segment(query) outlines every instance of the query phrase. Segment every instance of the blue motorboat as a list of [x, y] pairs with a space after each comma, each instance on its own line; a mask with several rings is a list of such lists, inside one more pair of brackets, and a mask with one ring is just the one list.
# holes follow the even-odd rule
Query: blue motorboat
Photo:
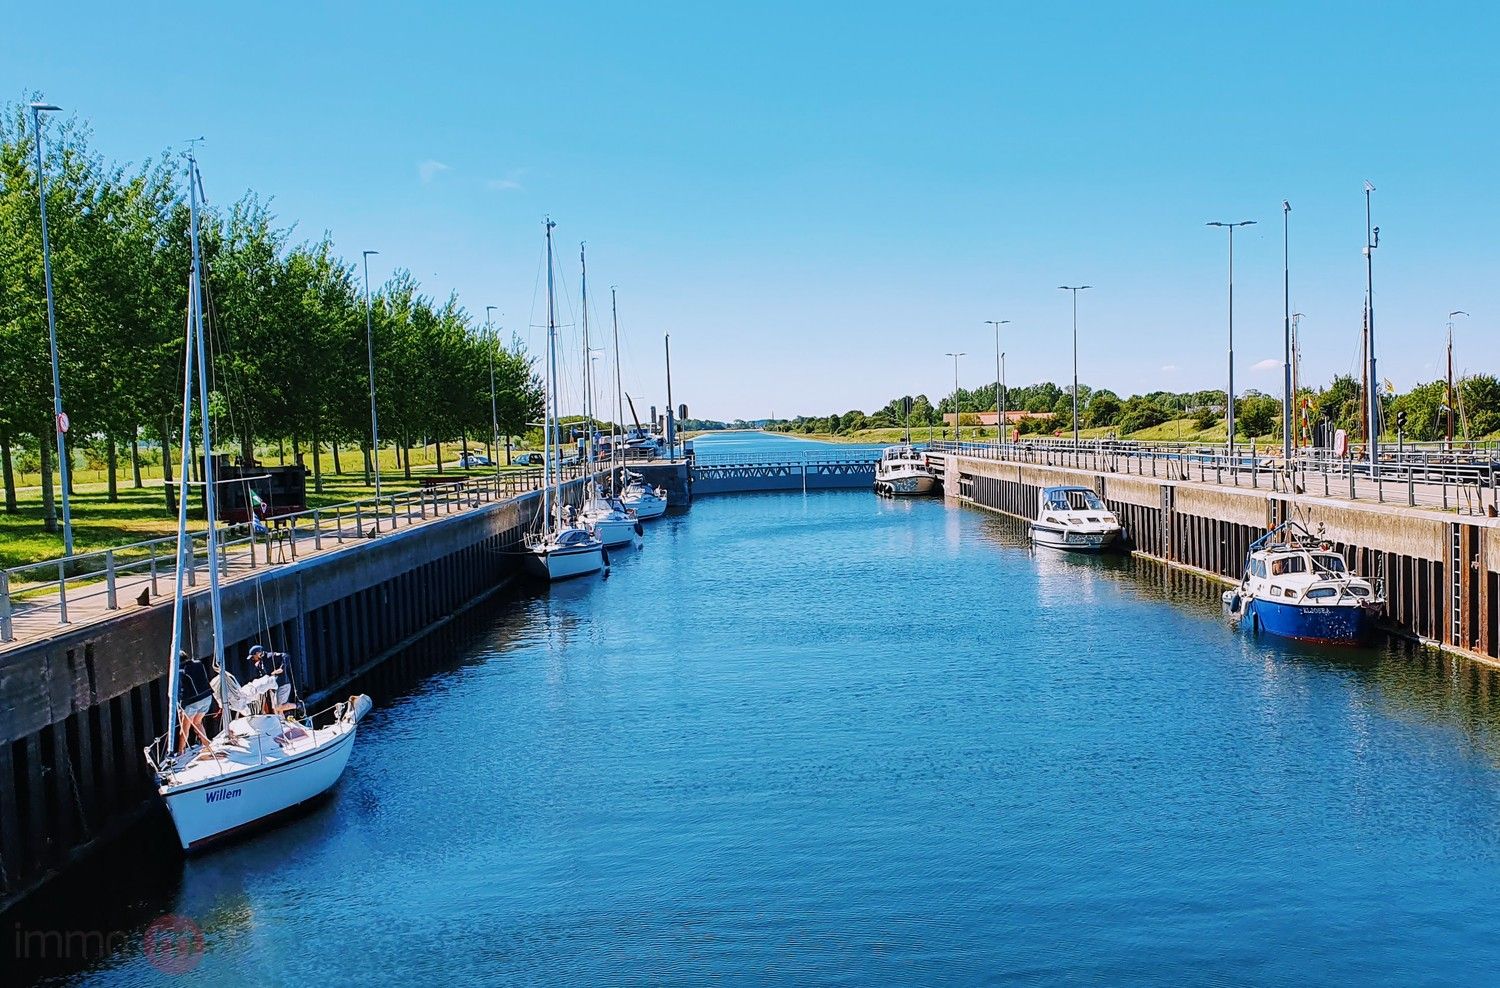
[[1254, 630], [1299, 640], [1335, 644], [1356, 644], [1364, 638], [1372, 623], [1384, 610], [1385, 601], [1369, 581], [1350, 572], [1345, 559], [1328, 540], [1312, 536], [1302, 525], [1290, 521], [1271, 530], [1251, 545], [1241, 585], [1224, 593], [1223, 600], [1232, 618]]

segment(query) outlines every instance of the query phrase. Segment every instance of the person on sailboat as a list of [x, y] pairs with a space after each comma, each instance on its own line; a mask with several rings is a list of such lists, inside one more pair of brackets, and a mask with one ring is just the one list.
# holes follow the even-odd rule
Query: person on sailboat
[[180, 696], [184, 698], [179, 703], [178, 715], [179, 727], [178, 751], [186, 750], [191, 733], [199, 738], [205, 749], [211, 749], [211, 744], [204, 726], [204, 719], [213, 704], [213, 691], [201, 682], [201, 661], [190, 657], [185, 650], [179, 653]]
[[246, 688], [254, 694], [263, 697], [261, 704], [263, 713], [280, 713], [295, 709], [295, 705], [289, 703], [291, 684], [280, 684], [278, 678], [285, 669], [279, 665], [267, 673], [265, 666], [275, 660], [284, 660], [290, 657], [287, 653], [271, 652], [257, 644], [250, 648], [248, 658], [254, 664], [255, 678]]

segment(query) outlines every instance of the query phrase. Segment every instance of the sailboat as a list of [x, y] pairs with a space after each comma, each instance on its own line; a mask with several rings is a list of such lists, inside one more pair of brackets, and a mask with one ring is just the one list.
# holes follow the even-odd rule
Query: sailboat
[[[290, 688], [278, 685], [275, 671], [242, 686], [225, 666], [216, 487], [203, 314], [203, 290], [197, 206], [200, 182], [195, 160], [189, 155], [191, 268], [184, 381], [182, 435], [191, 435], [195, 357], [197, 365], [200, 436], [203, 460], [214, 669], [211, 699], [200, 700], [202, 711], [185, 709], [181, 703], [182, 665], [185, 653], [185, 575], [192, 543], [187, 533], [187, 483], [191, 443], [183, 442], [182, 464], [183, 490], [178, 499], [178, 548], [168, 680], [168, 707], [175, 715], [167, 733], [144, 750], [182, 846], [187, 851], [265, 821], [326, 792], [339, 780], [353, 749], [358, 723], [373, 706], [368, 696], [358, 694], [320, 714], [307, 716], [298, 704], [288, 703]], [[211, 740], [201, 728], [200, 715], [216, 702], [222, 729]], [[189, 727], [195, 728], [201, 743], [190, 745]]]
[[559, 419], [557, 394], [556, 313], [554, 286], [552, 234], [556, 224], [548, 218], [545, 222], [547, 270], [548, 362], [546, 380], [547, 407], [544, 417], [543, 531], [527, 536], [527, 567], [540, 578], [555, 581], [599, 572], [605, 565], [605, 549], [601, 540], [587, 529], [561, 520], [563, 512], [560, 487], [560, 450], [554, 452], [558, 443], [554, 433]]
[[[590, 481], [579, 514], [579, 521], [608, 548], [628, 545], [643, 531], [634, 513], [612, 496], [607, 496], [596, 481]], [[586, 259], [584, 245], [580, 244], [581, 283], [585, 384], [585, 461], [593, 471], [599, 458], [595, 439], [597, 435], [592, 362], [593, 353], [589, 333]], [[615, 456], [613, 443], [610, 457]]]

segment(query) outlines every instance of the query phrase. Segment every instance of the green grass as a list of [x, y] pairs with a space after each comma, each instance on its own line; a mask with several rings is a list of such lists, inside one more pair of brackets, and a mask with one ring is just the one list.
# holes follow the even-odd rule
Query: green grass
[[[83, 553], [176, 534], [176, 513], [169, 512], [160, 478], [134, 489], [128, 472], [122, 476], [118, 502], [108, 501], [105, 483], [75, 481], [71, 512], [76, 553]], [[57, 532], [46, 532], [39, 486], [18, 491], [18, 512], [0, 512], [0, 568], [8, 568], [61, 557], [65, 553], [60, 518]], [[374, 489], [363, 482], [362, 461], [356, 449], [353, 460], [344, 459], [345, 474], [333, 475], [331, 457], [325, 456], [326, 466], [321, 492], [315, 490], [312, 477], [307, 478], [307, 507], [318, 508], [373, 497]], [[430, 455], [424, 468], [413, 456], [413, 479], [407, 480], [394, 466], [394, 455], [382, 456], [382, 493], [391, 493], [418, 488], [421, 475], [434, 473]], [[486, 476], [494, 468], [456, 469], [445, 445], [444, 476]], [[190, 511], [190, 529], [197, 530], [204, 528], [200, 510]]]

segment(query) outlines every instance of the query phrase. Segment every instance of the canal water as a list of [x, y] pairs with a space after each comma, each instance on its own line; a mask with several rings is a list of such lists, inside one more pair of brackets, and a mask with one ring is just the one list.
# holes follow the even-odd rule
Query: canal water
[[434, 672], [377, 701], [335, 797], [282, 828], [181, 864], [150, 838], [120, 852], [134, 868], [110, 870], [50, 920], [22, 918], [6, 938], [48, 921], [119, 932], [115, 957], [62, 971], [60, 980], [112, 985], [182, 983], [141, 945], [164, 913], [203, 932], [193, 977], [221, 985], [280, 983], [916, 983], [1489, 982], [1500, 965], [1500, 712], [1495, 675], [1401, 646], [1333, 651], [1250, 637], [1227, 628], [1211, 585], [1123, 558], [1076, 558], [1030, 550], [1022, 525], [937, 500], [891, 501], [852, 491], [712, 497], [650, 526], [642, 549], [612, 553], [613, 573], [486, 607]]

